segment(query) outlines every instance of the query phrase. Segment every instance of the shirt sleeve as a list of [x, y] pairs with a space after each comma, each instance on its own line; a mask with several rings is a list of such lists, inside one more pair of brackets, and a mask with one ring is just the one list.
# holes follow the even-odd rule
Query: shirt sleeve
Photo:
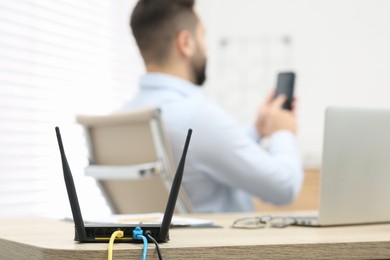
[[201, 110], [192, 121], [194, 132], [192, 144], [194, 158], [197, 162], [198, 170], [209, 174], [211, 178], [227, 185], [241, 189], [266, 201], [275, 204], [283, 204], [290, 203], [296, 196], [300, 189], [303, 177], [303, 172], [295, 137], [291, 132], [285, 131], [279, 131], [270, 136], [267, 151], [258, 142], [256, 136], [252, 136], [248, 135], [248, 130], [238, 126], [236, 122], [223, 111], [216, 106], [208, 105]]

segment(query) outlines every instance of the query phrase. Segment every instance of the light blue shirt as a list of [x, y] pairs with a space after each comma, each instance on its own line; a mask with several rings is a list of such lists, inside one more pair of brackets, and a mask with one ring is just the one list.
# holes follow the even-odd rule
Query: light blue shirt
[[174, 158], [177, 164], [181, 155], [186, 135], [189, 128], [194, 129], [188, 153], [183, 180], [183, 185], [196, 212], [231, 212], [254, 211], [253, 196], [257, 196], [264, 201], [275, 204], [283, 204], [290, 203], [295, 197], [300, 189], [303, 177], [303, 173], [295, 137], [291, 132], [285, 131], [276, 132], [270, 136], [267, 151], [260, 144], [254, 127], [248, 129], [240, 127], [230, 116], [219, 107], [204, 96], [199, 88], [187, 81], [175, 77], [157, 73], [148, 73], [140, 78], [140, 89], [134, 98], [125, 104], [124, 109], [132, 109], [151, 106], [160, 107], [162, 111], [162, 119], [172, 145]]

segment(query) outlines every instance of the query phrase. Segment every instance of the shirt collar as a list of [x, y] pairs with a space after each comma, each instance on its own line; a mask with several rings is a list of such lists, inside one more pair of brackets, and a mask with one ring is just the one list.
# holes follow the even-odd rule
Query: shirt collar
[[145, 75], [141, 76], [139, 84], [140, 84], [141, 89], [165, 89], [169, 90], [174, 91], [184, 96], [197, 95], [201, 95], [201, 91], [198, 86], [195, 85], [190, 82], [177, 77], [166, 74], [160, 73], [146, 73]]

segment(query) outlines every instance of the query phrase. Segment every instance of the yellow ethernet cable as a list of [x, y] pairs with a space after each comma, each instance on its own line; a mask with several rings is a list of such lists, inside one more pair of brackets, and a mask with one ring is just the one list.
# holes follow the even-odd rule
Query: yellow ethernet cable
[[113, 233], [110, 238], [109, 242], [108, 251], [108, 260], [112, 260], [113, 248], [114, 241], [116, 238], [120, 238], [124, 236], [124, 235], [123, 231], [119, 230], [114, 232]]

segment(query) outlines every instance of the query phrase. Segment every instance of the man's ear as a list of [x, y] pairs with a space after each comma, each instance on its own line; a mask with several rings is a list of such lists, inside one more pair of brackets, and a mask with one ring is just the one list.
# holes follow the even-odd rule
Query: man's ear
[[191, 32], [190, 32], [186, 30], [183, 30], [179, 32], [175, 39], [175, 42], [176, 48], [180, 54], [181, 55], [186, 58], [189, 57], [193, 56], [195, 52], [195, 45], [194, 38]]

